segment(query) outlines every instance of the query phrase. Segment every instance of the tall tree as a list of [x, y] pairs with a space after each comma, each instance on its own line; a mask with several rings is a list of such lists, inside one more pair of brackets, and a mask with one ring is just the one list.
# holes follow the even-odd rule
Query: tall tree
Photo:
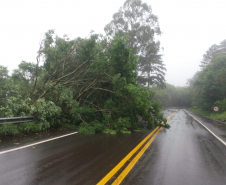
[[155, 40], [155, 36], [161, 34], [157, 16], [154, 15], [150, 6], [140, 0], [126, 0], [123, 6], [119, 10], [118, 12], [113, 15], [113, 19], [110, 23], [105, 26], [105, 32], [109, 35], [113, 35], [119, 34], [119, 36], [123, 36], [127, 35], [128, 37], [126, 45], [131, 48], [134, 54], [138, 55], [138, 64], [137, 68], [138, 76], [137, 81], [142, 84], [149, 84], [147, 85], [155, 84], [159, 86], [164, 87], [165, 78], [164, 77], [166, 69], [164, 64], [159, 53], [160, 49], [160, 42]]
[[0, 103], [2, 104], [4, 101], [7, 95], [7, 92], [8, 88], [6, 88], [7, 83], [8, 73], [7, 67], [1, 66], [0, 64]]
[[220, 54], [226, 54], [226, 39], [223, 41], [218, 45], [215, 44], [210, 47], [203, 56], [203, 58], [201, 62], [200, 66], [202, 70], [210, 63]]
[[203, 56], [203, 58], [200, 65], [200, 66], [203, 70], [206, 66], [208, 64], [215, 58], [219, 47], [219, 46], [215, 44], [211, 46], [206, 52]]
[[206, 110], [211, 110], [213, 105], [214, 105], [214, 102], [219, 101], [225, 100], [226, 94], [226, 64], [226, 55], [222, 54], [216, 57], [210, 64], [205, 67], [203, 71], [200, 72], [197, 79], [193, 85], [193, 92], [192, 90], [193, 98], [193, 105], [197, 105], [203, 109]]
[[7, 67], [1, 66], [0, 64], [0, 105], [3, 105], [4, 104], [6, 99], [10, 96], [16, 92], [16, 88], [13, 83], [13, 82], [8, 73], [8, 71]]

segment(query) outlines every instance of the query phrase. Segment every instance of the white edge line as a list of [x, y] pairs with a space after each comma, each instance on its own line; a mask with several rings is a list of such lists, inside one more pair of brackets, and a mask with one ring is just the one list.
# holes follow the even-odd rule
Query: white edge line
[[225, 142], [215, 134], [208, 128], [198, 120], [190, 114], [184, 109], [184, 111], [198, 122], [207, 130], [215, 137], [223, 144], [226, 146], [226, 142]]
[[76, 134], [78, 132], [74, 132], [72, 133], [60, 136], [53, 138], [38, 142], [31, 144], [16, 148], [8, 150], [1, 152], [0, 151], [0, 155], [6, 153], [7, 153], [18, 150], [29, 147], [43, 143], [54, 140], [61, 138], [66, 137], [70, 135]]

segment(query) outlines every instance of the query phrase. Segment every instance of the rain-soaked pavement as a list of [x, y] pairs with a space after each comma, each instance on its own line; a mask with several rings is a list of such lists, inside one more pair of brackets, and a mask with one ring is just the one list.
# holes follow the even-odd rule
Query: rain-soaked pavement
[[[196, 121], [182, 110], [179, 110], [172, 118], [169, 122], [171, 128], [162, 130], [132, 170], [122, 183], [122, 185], [132, 184], [135, 185], [198, 185], [226, 185], [226, 147], [205, 129]], [[205, 119], [207, 125], [210, 124], [211, 120]]]
[[[136, 132], [131, 134], [121, 134], [111, 135], [107, 134], [85, 135], [77, 134], [66, 137], [23, 149], [2, 154], [0, 154], [0, 184], [6, 185], [47, 184], [65, 184], [69, 185], [78, 184], [87, 185], [96, 184], [136, 146], [148, 133], [146, 132]], [[183, 110], [179, 110], [169, 122], [172, 128], [162, 130], [121, 184], [136, 185], [150, 184], [157, 185], [163, 184], [168, 185], [219, 185], [226, 185], [226, 147], [221, 143]], [[16, 147], [34, 142], [50, 137], [54, 137], [61, 133], [51, 134], [47, 133], [42, 136], [39, 133], [35, 136], [25, 136], [29, 138], [25, 140], [19, 139], [2, 141], [0, 144], [0, 152], [14, 147], [18, 144]], [[207, 119], [200, 118], [200, 121], [205, 122], [206, 126], [209, 124], [219, 137], [224, 138], [225, 133], [224, 126]], [[163, 112], [166, 117], [173, 113], [175, 110], [167, 110]]]
[[[117, 135], [103, 134], [87, 135], [77, 134], [30, 147], [16, 151], [0, 154], [0, 185], [6, 185], [47, 184], [45, 185], [56, 184], [64, 185], [77, 184], [87, 185], [96, 184], [103, 177], [133, 149], [149, 132], [135, 132], [131, 134], [115, 134]], [[0, 146], [0, 152], [4, 151]], [[6, 148], [9, 149], [6, 145], [2, 145]], [[17, 144], [13, 140], [11, 143]], [[38, 141], [36, 137], [36, 142]]]

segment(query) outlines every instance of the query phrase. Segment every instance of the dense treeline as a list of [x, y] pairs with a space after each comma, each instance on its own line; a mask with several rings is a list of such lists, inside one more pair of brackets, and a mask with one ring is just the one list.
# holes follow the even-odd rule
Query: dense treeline
[[191, 105], [191, 93], [189, 88], [187, 87], [175, 87], [174, 85], [168, 84], [166, 82], [166, 88], [164, 89], [160, 89], [160, 88], [156, 86], [152, 86], [150, 89], [150, 91], [153, 95], [151, 98], [151, 100], [157, 101], [161, 103], [163, 107], [190, 107]]
[[209, 48], [203, 56], [200, 66], [201, 70], [197, 72], [192, 78], [188, 80], [186, 87], [175, 87], [169, 84], [166, 84], [166, 89], [160, 89], [154, 85], [150, 89], [153, 95], [152, 100], [160, 101], [163, 106], [167, 106], [190, 107], [194, 107], [198, 110], [203, 114], [212, 114], [206, 112], [213, 112], [213, 107], [218, 106], [220, 110], [219, 113], [223, 113], [217, 117], [213, 115], [214, 118], [226, 119], [226, 57], [226, 39], [218, 45], [215, 44]]
[[225, 40], [218, 45], [215, 45], [211, 46], [207, 52], [203, 55], [203, 59], [200, 66], [201, 66], [202, 70], [196, 73], [193, 78], [189, 79], [188, 81], [188, 85], [190, 90], [192, 94], [192, 105], [201, 108], [202, 110], [209, 111], [213, 109], [213, 106], [217, 106], [219, 107], [221, 112], [226, 110], [226, 55], [226, 40]]
[[[160, 110], [161, 106], [158, 102], [150, 101], [152, 95], [147, 88], [138, 83], [138, 73], [142, 64], [139, 58], [146, 58], [146, 62], [149, 66], [143, 77], [149, 85], [156, 84], [163, 87], [164, 81], [164, 66], [158, 53], [159, 44], [154, 41], [154, 32], [158, 31], [155, 26], [151, 27], [146, 24], [141, 22], [135, 24], [137, 29], [139, 26], [143, 31], [150, 30], [152, 34], [147, 45], [143, 40], [142, 33], [139, 32], [142, 42], [142, 48], [136, 51], [127, 44], [129, 39], [133, 37], [128, 34], [122, 34], [114, 28], [114, 34], [108, 32], [105, 36], [91, 33], [88, 38], [77, 38], [72, 40], [65, 36], [61, 38], [55, 34], [54, 30], [50, 30], [45, 33], [45, 37], [39, 47], [36, 63], [22, 61], [16, 70], [10, 76], [6, 67], [0, 65], [0, 101], [1, 105], [0, 110], [0, 117], [6, 117], [27, 116], [31, 115], [35, 118], [34, 122], [17, 125], [2, 125], [0, 128], [0, 134], [16, 134], [20, 132], [40, 131], [45, 130], [51, 127], [67, 127], [79, 129], [79, 133], [86, 133], [107, 132], [114, 133], [115, 131], [128, 132], [132, 129], [138, 128], [138, 116], [143, 118], [142, 127], [151, 128], [159, 124], [164, 120]], [[133, 16], [142, 19], [142, 16], [148, 16], [147, 23], [151, 20], [157, 24], [157, 17], [152, 15], [150, 6], [138, 0], [127, 0], [124, 5], [137, 10], [146, 12], [142, 14], [132, 11]], [[152, 47], [153, 51], [147, 56], [139, 54], [141, 50], [146, 54], [146, 48]], [[156, 70], [160, 66], [160, 74], [151, 74], [151, 68]], [[141, 44], [139, 39], [134, 42], [137, 45]], [[155, 116], [152, 115], [152, 109], [155, 109]], [[144, 79], [142, 84], [146, 85]]]

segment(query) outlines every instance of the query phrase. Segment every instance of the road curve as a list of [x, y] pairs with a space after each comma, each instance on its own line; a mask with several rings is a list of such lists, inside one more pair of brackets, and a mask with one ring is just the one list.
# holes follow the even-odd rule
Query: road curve
[[162, 130], [149, 148], [140, 159], [140, 160], [134, 167], [121, 184], [125, 185], [131, 184], [136, 185], [179, 185], [226, 185], [226, 147], [194, 119], [184, 111], [180, 109], [169, 122], [171, 128]]

